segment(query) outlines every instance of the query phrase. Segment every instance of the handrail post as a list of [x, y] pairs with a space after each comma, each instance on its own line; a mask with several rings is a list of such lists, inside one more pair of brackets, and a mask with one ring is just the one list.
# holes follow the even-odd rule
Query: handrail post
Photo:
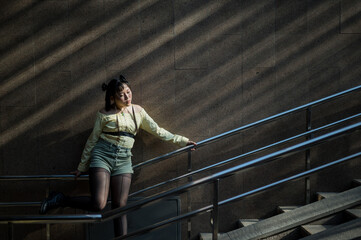
[[[188, 218], [187, 223], [187, 230], [188, 240], [192, 239], [191, 238], [191, 234], [192, 226], [191, 220], [192, 219]], [[189, 149], [188, 156], [188, 167], [187, 171], [189, 174], [192, 170], [192, 163], [191, 152]], [[190, 191], [187, 191], [187, 208], [188, 212], [191, 212], [191, 195]], [[191, 174], [188, 178], [188, 182], [192, 182], [192, 177]]]
[[213, 206], [212, 217], [213, 221], [212, 228], [213, 232], [212, 233], [212, 240], [218, 240], [219, 222], [219, 204], [218, 206], [219, 200], [219, 178], [218, 178], [214, 181], [214, 185], [213, 202]]
[[[305, 200], [306, 204], [309, 204], [311, 201], [310, 179], [311, 178], [307, 177], [306, 176], [305, 181]], [[306, 131], [311, 131], [312, 129], [312, 122], [311, 124], [312, 114], [311, 107], [308, 107], [306, 110]], [[311, 160], [310, 149], [307, 149], [305, 154], [305, 169], [307, 170], [311, 169]], [[306, 140], [308, 140], [312, 139], [312, 134], [310, 134], [306, 136]]]
[[[48, 222], [45, 226], [46, 234], [46, 240], [50, 240], [50, 225]], [[48, 179], [47, 184], [48, 182], [47, 186], [46, 191], [45, 195], [46, 193], [46, 198], [48, 198], [50, 194], [50, 185], [51, 183]]]

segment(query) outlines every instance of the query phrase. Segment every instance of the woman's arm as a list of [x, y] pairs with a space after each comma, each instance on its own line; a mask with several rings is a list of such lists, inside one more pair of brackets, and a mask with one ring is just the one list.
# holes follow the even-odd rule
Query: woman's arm
[[140, 128], [148, 132], [164, 141], [170, 141], [182, 147], [183, 147], [187, 145], [196, 145], [196, 143], [183, 136], [175, 134], [173, 134], [166, 130], [158, 126], [158, 124], [148, 115], [144, 109], [141, 109], [140, 113], [141, 117], [141, 121]]
[[95, 122], [94, 127], [91, 134], [88, 138], [81, 157], [81, 160], [76, 171], [72, 173], [79, 176], [81, 174], [76, 172], [84, 172], [88, 171], [90, 162], [89, 162], [91, 154], [91, 152], [98, 140], [104, 126], [103, 116], [99, 113], [97, 113], [97, 116]]

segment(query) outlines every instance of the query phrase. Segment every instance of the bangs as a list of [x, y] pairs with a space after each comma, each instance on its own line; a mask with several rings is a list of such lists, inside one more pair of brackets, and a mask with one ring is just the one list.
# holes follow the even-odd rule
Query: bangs
[[123, 91], [126, 87], [130, 88], [129, 84], [128, 83], [120, 82], [120, 83], [116, 85], [118, 85], [116, 89], [117, 89], [117, 92]]

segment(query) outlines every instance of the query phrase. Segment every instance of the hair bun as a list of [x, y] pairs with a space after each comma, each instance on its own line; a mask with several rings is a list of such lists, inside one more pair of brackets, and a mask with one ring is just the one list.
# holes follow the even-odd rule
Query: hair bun
[[119, 75], [119, 80], [122, 81], [126, 81], [126, 79], [123, 75]]
[[102, 90], [105, 91], [108, 89], [108, 85], [105, 83], [103, 83], [102, 86]]

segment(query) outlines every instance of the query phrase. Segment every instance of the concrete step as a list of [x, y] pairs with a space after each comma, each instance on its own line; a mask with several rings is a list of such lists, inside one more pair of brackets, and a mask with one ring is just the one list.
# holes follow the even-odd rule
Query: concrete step
[[345, 213], [342, 211], [331, 215], [324, 217], [308, 223], [308, 225], [338, 225], [345, 222], [346, 221], [353, 219], [354, 218], [348, 217], [349, 218], [345, 219]]
[[[213, 233], [200, 233], [199, 236], [199, 240], [212, 240], [213, 235], [211, 234]], [[219, 237], [223, 234], [221, 234], [219, 232], [218, 237]]]
[[337, 192], [317, 192], [317, 200], [319, 201], [326, 198], [337, 195], [339, 193]]
[[283, 213], [291, 211], [300, 207], [302, 206], [293, 205], [295, 206], [278, 206], [277, 208], [277, 212], [279, 213]]
[[241, 227], [245, 227], [256, 223], [260, 221], [260, 219], [239, 219], [238, 222], [238, 226]]
[[361, 239], [361, 218], [356, 219], [339, 225], [315, 234], [314, 234], [301, 239], [303, 240], [326, 240], [357, 239]]
[[361, 218], [361, 209], [347, 209], [346, 212], [348, 214], [354, 218]]
[[361, 209], [355, 208], [351, 208], [353, 209], [348, 209], [344, 211], [339, 212], [323, 218], [317, 220], [312, 222], [308, 223], [308, 225], [337, 225], [342, 224], [353, 219], [361, 217]]
[[270, 237], [286, 231], [288, 231], [297, 227], [337, 213], [361, 204], [361, 186], [349, 190], [313, 203], [297, 208], [292, 211], [286, 212], [263, 220], [251, 225], [228, 232], [220, 236], [219, 240], [253, 239], [258, 239]]
[[324, 231], [331, 228], [335, 226], [336, 225], [302, 225], [301, 228], [304, 232], [305, 233], [307, 234], [305, 235], [311, 235], [316, 234], [320, 232]]
[[361, 209], [353, 208], [352, 209], [348, 209], [344, 211], [339, 212], [323, 218], [319, 219], [315, 221], [308, 223], [308, 225], [338, 225], [348, 221], [352, 220], [356, 218], [361, 217]]

